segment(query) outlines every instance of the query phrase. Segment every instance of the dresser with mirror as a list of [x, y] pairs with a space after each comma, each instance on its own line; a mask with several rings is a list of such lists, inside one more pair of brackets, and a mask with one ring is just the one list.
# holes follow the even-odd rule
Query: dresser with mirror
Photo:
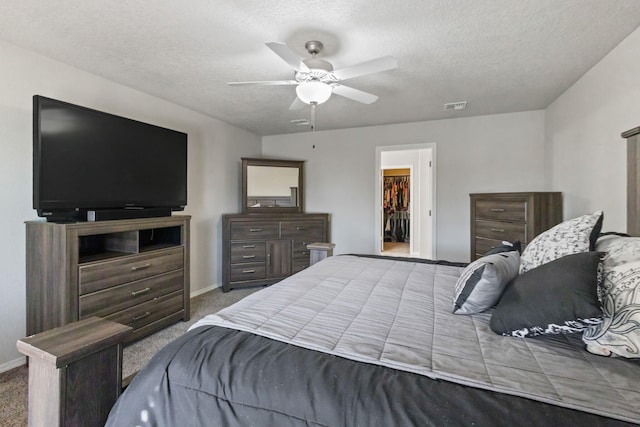
[[306, 246], [314, 242], [329, 242], [329, 213], [304, 213], [304, 161], [290, 160], [255, 158], [242, 158], [242, 213], [222, 215], [223, 239], [223, 292], [236, 288], [273, 284], [308, 267], [310, 263], [310, 252]]

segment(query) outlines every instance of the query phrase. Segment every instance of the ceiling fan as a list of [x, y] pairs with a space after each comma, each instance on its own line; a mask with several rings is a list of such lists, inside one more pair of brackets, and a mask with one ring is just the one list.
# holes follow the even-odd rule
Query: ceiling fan
[[304, 46], [312, 58], [302, 59], [285, 44], [276, 42], [265, 43], [269, 48], [286, 62], [294, 71], [294, 80], [229, 82], [228, 85], [296, 85], [296, 98], [289, 108], [295, 110], [303, 107], [307, 104], [312, 106], [312, 120], [315, 106], [326, 102], [330, 97], [332, 93], [366, 104], [371, 104], [377, 100], [378, 96], [341, 84], [342, 81], [356, 77], [393, 69], [397, 67], [397, 60], [389, 55], [336, 70], [330, 62], [316, 57], [323, 47], [322, 43], [318, 41], [307, 41]]

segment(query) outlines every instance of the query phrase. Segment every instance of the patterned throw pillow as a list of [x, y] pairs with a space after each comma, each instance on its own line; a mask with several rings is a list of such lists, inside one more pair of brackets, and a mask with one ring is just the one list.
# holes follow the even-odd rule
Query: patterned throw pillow
[[529, 337], [538, 335], [581, 332], [587, 328], [602, 323], [602, 311], [598, 296], [598, 288], [601, 284], [602, 278], [601, 270], [603, 253], [597, 252], [583, 252], [566, 256], [542, 265], [518, 276], [506, 288], [490, 320], [490, 329], [499, 334], [520, 337]]
[[640, 238], [634, 237], [626, 237], [608, 236], [598, 240], [596, 247], [599, 251], [606, 252], [603, 262], [604, 286], [603, 304], [604, 322], [585, 331], [583, 335], [583, 340], [587, 345], [587, 350], [597, 354], [606, 354], [610, 353], [629, 358], [640, 358]]
[[596, 241], [602, 227], [603, 215], [603, 211], [599, 211], [592, 214], [585, 215], [569, 220], [557, 225], [535, 237], [526, 247], [521, 256], [520, 272], [521, 274], [539, 266], [567, 255], [594, 250]]
[[458, 314], [470, 314], [479, 313], [493, 307], [499, 300], [506, 286], [518, 273], [520, 255], [516, 249], [508, 252], [503, 252], [482, 257], [467, 266], [463, 271], [456, 284], [455, 289], [453, 313]]

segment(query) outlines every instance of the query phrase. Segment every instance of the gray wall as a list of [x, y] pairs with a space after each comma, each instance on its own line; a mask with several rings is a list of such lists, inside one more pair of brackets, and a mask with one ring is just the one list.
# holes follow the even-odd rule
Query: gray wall
[[15, 342], [25, 335], [25, 238], [24, 221], [38, 219], [32, 207], [32, 95], [38, 94], [78, 104], [185, 132], [189, 135], [188, 143], [189, 163], [188, 207], [185, 213], [192, 215], [192, 241], [191, 278], [192, 292], [219, 285], [221, 281], [221, 230], [220, 215], [225, 212], [237, 212], [239, 208], [239, 160], [241, 156], [258, 156], [261, 151], [261, 139], [254, 134], [156, 98], [4, 43], [0, 41], [0, 94], [0, 142], [2, 149], [0, 160], [0, 199], [2, 203], [0, 227], [0, 270], [2, 274], [0, 306], [0, 372], [22, 363], [22, 359], [16, 349]]
[[640, 28], [624, 40], [551, 105], [546, 111], [546, 132], [548, 177], [554, 189], [564, 193], [564, 216], [569, 218], [598, 210], [604, 210], [604, 231], [626, 231], [626, 141], [619, 135], [624, 131], [640, 126], [640, 60], [638, 56], [640, 49]]
[[469, 261], [469, 193], [507, 191], [546, 191], [544, 173], [544, 110], [508, 114], [329, 131], [321, 131], [263, 137], [263, 155], [305, 160], [306, 212], [329, 212], [332, 216], [332, 241], [337, 245], [334, 253], [372, 253], [375, 248], [376, 231], [374, 221], [375, 211], [376, 147], [409, 144], [436, 143], [437, 210], [436, 215], [436, 256], [441, 259]]

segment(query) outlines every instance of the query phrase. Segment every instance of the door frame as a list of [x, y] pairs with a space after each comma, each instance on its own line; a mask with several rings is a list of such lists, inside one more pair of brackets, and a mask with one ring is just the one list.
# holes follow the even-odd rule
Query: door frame
[[[375, 179], [375, 216], [374, 220], [375, 240], [375, 254], [381, 254], [383, 249], [382, 244], [381, 232], [383, 224], [382, 211], [382, 187], [383, 183], [382, 172], [382, 153], [386, 152], [416, 150], [431, 150], [431, 166], [419, 164], [419, 168], [412, 168], [412, 175], [424, 176], [425, 170], [429, 175], [431, 184], [430, 189], [431, 200], [430, 207], [426, 212], [420, 211], [420, 218], [421, 224], [431, 223], [430, 232], [431, 237], [430, 248], [431, 255], [430, 258], [437, 260], [436, 249], [436, 176], [436, 143], [418, 143], [413, 144], [382, 146], [376, 146]], [[415, 188], [412, 177], [411, 187], [413, 192]], [[432, 216], [428, 217], [429, 211], [430, 211]], [[426, 244], [421, 241], [421, 245]]]

